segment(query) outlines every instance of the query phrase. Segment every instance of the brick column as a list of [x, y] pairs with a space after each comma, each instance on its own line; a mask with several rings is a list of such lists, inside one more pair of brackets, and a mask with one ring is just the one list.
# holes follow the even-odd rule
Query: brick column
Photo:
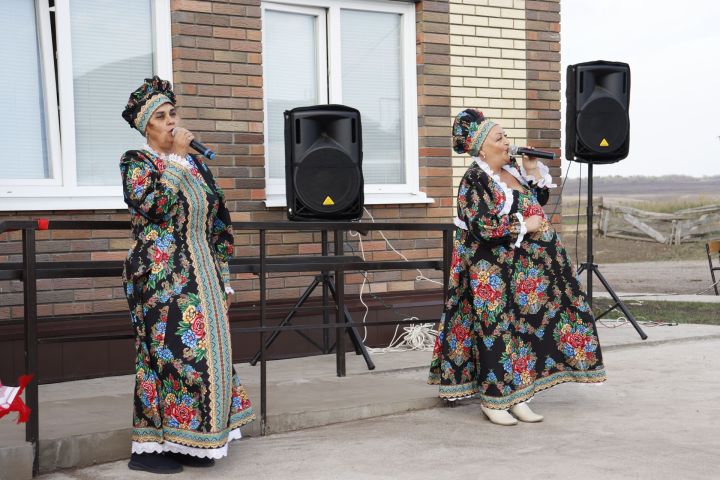
[[252, 212], [264, 210], [264, 162], [261, 21], [260, 0], [206, 1], [172, 0], [172, 31], [174, 86], [179, 98], [180, 114], [187, 126], [207, 145], [216, 148], [218, 159], [209, 163], [226, 196], [234, 220], [252, 220]]
[[[419, 135], [418, 139], [420, 188], [430, 197], [435, 199], [434, 207], [449, 207], [454, 206], [453, 185], [451, 171], [451, 149], [450, 132], [451, 120], [450, 96], [451, 92], [449, 2], [444, 1], [424, 1], [416, 4], [418, 116]], [[440, 215], [445, 216], [446, 209]]]
[[[527, 132], [528, 144], [537, 148], [554, 151], [557, 156], [556, 160], [544, 162], [549, 166], [556, 184], [560, 185], [562, 178], [561, 168], [560, 107], [561, 84], [560, 43], [560, 0], [544, 0], [542, 1], [526, 1], [527, 94]], [[561, 218], [561, 200], [558, 190], [554, 190], [545, 209], [548, 214], [555, 212], [552, 222], [560, 226]]]
[[[525, 144], [527, 135], [526, 126], [527, 107], [525, 5], [524, 0], [451, 0], [450, 16], [452, 67], [452, 115], [456, 114], [464, 108], [473, 107], [479, 108], [488, 117], [501, 124], [514, 143]], [[453, 157], [453, 174], [456, 186], [470, 163], [470, 157], [464, 154]]]

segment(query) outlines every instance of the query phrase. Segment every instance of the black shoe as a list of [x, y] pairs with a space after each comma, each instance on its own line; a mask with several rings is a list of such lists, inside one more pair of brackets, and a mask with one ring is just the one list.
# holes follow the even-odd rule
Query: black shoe
[[172, 458], [161, 453], [147, 453], [143, 454], [132, 454], [127, 467], [132, 470], [144, 471], [156, 474], [171, 474], [183, 472], [183, 468], [181, 464]]
[[168, 456], [180, 464], [188, 467], [201, 468], [207, 468], [211, 467], [215, 465], [215, 460], [211, 458], [204, 458], [172, 452], [168, 452]]

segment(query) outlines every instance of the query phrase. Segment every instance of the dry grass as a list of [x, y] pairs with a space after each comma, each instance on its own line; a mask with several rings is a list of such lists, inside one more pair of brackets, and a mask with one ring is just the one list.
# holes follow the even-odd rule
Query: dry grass
[[[625, 302], [626, 307], [637, 321], [648, 321], [666, 323], [686, 323], [720, 325], [720, 310], [717, 304], [711, 303], [689, 302], [655, 301], [640, 301], [634, 300]], [[597, 315], [603, 312], [614, 303], [609, 299], [597, 298], [593, 300], [593, 311]], [[611, 319], [623, 315], [619, 310], [614, 310], [602, 319]]]
[[[667, 199], [659, 198], [615, 197], [606, 198], [607, 203], [622, 205], [650, 212], [661, 213], [674, 213], [681, 210], [703, 207], [713, 205], [720, 205], [720, 196], [712, 195], [700, 195], [698, 196], [676, 197]], [[583, 216], [583, 222], [586, 211], [587, 200], [581, 197], [579, 209], [578, 207], [578, 196], [572, 196], [568, 197], [563, 197], [562, 210], [563, 216], [574, 216], [579, 214]], [[596, 210], [601, 201], [600, 197], [594, 197], [594, 205]]]
[[659, 213], [674, 213], [681, 210], [720, 204], [720, 199], [716, 196], [712, 196], [703, 195], [699, 196], [686, 198], [675, 198], [667, 200], [635, 200], [635, 199], [619, 202], [617, 203], [641, 210]]

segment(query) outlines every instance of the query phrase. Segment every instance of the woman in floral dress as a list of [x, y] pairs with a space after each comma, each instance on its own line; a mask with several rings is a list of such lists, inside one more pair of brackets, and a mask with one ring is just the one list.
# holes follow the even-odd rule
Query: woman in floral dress
[[158, 473], [182, 472], [182, 465], [208, 466], [227, 454], [227, 442], [240, 437], [240, 427], [254, 419], [250, 402], [233, 368], [228, 317], [229, 295], [233, 293], [227, 263], [233, 248], [232, 222], [221, 191], [203, 160], [188, 153], [193, 134], [178, 125], [179, 119], [175, 110], [175, 97], [168, 82], [153, 76], [132, 94], [122, 116], [147, 139], [142, 149], [128, 151], [122, 157], [120, 165], [125, 201], [129, 206], [134, 244], [128, 252], [123, 278], [136, 338], [136, 382], [130, 468]]
[[455, 152], [471, 154], [473, 161], [459, 185], [455, 235], [448, 294], [431, 363], [429, 383], [438, 384], [441, 397], [450, 400], [479, 395], [482, 410], [493, 423], [512, 426], [519, 420], [527, 422], [542, 421], [543, 417], [532, 412], [526, 403], [536, 392], [564, 382], [598, 383], [606, 380], [594, 318], [573, 269], [572, 263], [542, 208], [549, 198], [548, 188], [554, 187], [547, 167], [535, 159], [524, 157], [520, 167], [509, 155], [509, 143], [501, 126], [487, 119], [478, 110], [468, 109], [457, 115], [453, 127], [453, 139]]

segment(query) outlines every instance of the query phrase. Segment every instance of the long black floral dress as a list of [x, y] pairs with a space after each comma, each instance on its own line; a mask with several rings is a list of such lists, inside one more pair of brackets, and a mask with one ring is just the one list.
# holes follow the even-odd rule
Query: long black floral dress
[[253, 420], [254, 416], [248, 397], [233, 368], [225, 288], [230, 285], [227, 261], [232, 254], [233, 241], [230, 216], [224, 202], [223, 192], [216, 184], [207, 166], [198, 158], [164, 158], [147, 147], [141, 150], [127, 151], [120, 163], [125, 199], [131, 214], [132, 233], [135, 243], [128, 253], [123, 278], [133, 326], [136, 334], [136, 382], [132, 439], [132, 453], [172, 451], [201, 457], [220, 458], [226, 454], [228, 441], [241, 437], [239, 427]]
[[528, 182], [513, 164], [504, 168], [515, 176], [525, 188], [522, 192], [508, 188], [482, 160], [475, 159], [462, 179], [458, 193], [457, 218], [448, 294], [431, 363], [429, 383], [439, 385], [440, 397], [448, 399], [460, 399], [478, 394], [484, 406], [495, 409], [506, 409], [532, 397], [536, 392], [564, 382], [600, 383], [606, 379], [593, 316], [567, 254], [551, 224], [544, 220], [541, 231], [530, 234], [526, 232], [523, 218], [536, 214], [546, 218], [541, 205], [548, 201], [548, 189]]

